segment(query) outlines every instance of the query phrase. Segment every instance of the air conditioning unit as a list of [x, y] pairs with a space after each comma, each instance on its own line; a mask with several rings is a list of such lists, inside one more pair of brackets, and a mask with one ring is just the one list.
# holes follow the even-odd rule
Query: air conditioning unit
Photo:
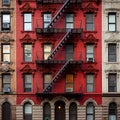
[[9, 23], [3, 23], [3, 28], [9, 28], [9, 26], [10, 28]]
[[4, 87], [3, 88], [3, 93], [10, 93], [10, 88], [6, 86]]
[[87, 61], [90, 62], [94, 62], [94, 58], [87, 58]]
[[73, 92], [73, 88], [66, 88], [66, 92]]

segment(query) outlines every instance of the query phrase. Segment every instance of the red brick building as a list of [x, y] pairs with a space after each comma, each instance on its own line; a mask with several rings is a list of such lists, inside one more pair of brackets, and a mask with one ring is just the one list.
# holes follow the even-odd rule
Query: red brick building
[[16, 119], [22, 119], [29, 120], [27, 119], [42, 120], [69, 120], [73, 120], [77, 119], [83, 120], [87, 119], [88, 120], [101, 119], [102, 101], [102, 90], [101, 86], [102, 82], [101, 63], [101, 22], [101, 4], [100, 0], [35, 0], [18, 0], [17, 3], [17, 35], [16, 44], [17, 56], [16, 60], [17, 66], [17, 94]]

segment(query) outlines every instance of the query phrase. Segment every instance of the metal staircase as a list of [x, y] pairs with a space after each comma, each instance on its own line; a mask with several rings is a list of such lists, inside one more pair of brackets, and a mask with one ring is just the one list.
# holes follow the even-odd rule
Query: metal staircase
[[69, 38], [72, 33], [72, 29], [69, 29], [62, 39], [59, 43], [51, 53], [48, 58], [48, 60], [51, 60], [56, 53], [63, 45], [63, 44], [67, 43], [66, 42]]
[[59, 80], [59, 79], [67, 68], [70, 62], [70, 60], [68, 60], [58, 72], [54, 77], [51, 82], [43, 91], [43, 93], [47, 93], [50, 92], [51, 89], [54, 83]]
[[58, 18], [59, 20], [59, 17], [63, 14], [61, 13], [65, 11], [65, 9], [67, 9], [70, 3], [70, 0], [66, 0], [66, 1], [57, 13], [53, 18], [47, 27], [47, 28], [51, 28], [53, 25], [57, 20]]

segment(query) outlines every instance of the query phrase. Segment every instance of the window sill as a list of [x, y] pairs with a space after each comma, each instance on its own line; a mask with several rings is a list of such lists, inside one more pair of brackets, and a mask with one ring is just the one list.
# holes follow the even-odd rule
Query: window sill
[[84, 30], [84, 33], [97, 33], [97, 31], [90, 31]]
[[120, 64], [120, 62], [106, 62], [106, 64]]
[[34, 62], [21, 62], [21, 64], [34, 64]]
[[21, 31], [21, 33], [34, 33], [36, 31]]
[[107, 31], [104, 33], [119, 33], [120, 31]]
[[9, 30], [4, 30], [0, 31], [0, 33], [13, 33], [13, 31]]

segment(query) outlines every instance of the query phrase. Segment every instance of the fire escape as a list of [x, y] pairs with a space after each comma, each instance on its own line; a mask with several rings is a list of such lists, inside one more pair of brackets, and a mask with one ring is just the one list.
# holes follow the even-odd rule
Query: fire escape
[[[70, 40], [70, 37], [74, 34], [79, 34], [79, 36], [82, 32], [82, 29], [80, 25], [80, 28], [76, 28], [70, 29], [67, 30], [63, 28], [63, 29], [54, 28], [54, 22], [55, 24], [60, 17], [70, 5], [71, 3], [72, 5], [72, 1], [70, 0], [66, 0], [60, 9], [56, 14], [48, 25], [47, 28], [41, 28], [37, 27], [36, 30], [36, 35], [48, 33], [56, 33], [65, 32], [65, 34], [58, 44], [51, 53], [48, 57], [48, 59], [46, 60], [39, 60], [38, 56], [36, 60], [36, 65], [39, 66], [39, 65], [52, 64], [51, 67], [54, 64], [61, 64], [62, 67], [61, 67], [57, 73], [53, 78], [51, 82], [43, 89], [42, 93], [41, 94], [37, 88], [37, 95], [48, 95], [53, 96], [52, 90], [53, 84], [54, 86], [56, 82], [60, 80], [60, 79], [63, 75], [69, 68], [69, 66], [76, 65], [80, 67], [81, 67], [82, 63], [82, 62], [81, 58], [80, 60], [67, 60], [61, 61], [57, 60], [57, 61], [53, 59], [54, 57], [61, 47], [63, 47], [65, 44], [66, 43]], [[43, 5], [45, 4], [43, 0], [36, 0], [36, 3], [39, 4], [43, 4]], [[82, 91], [79, 91], [79, 93], [74, 93], [71, 95], [76, 95], [78, 98], [79, 94], [81, 97]], [[82, 0], [74, 0], [73, 3], [77, 3], [81, 4], [82, 2]], [[51, 0], [49, 0], [49, 3], [53, 3], [57, 0], [54, 0], [54, 2]], [[98, 2], [100, 0], [93, 0], [94, 2]], [[65, 93], [63, 94], [67, 95], [69, 94]], [[57, 95], [59, 94], [58, 92]], [[50, 2], [51, 1], [53, 2]]]

